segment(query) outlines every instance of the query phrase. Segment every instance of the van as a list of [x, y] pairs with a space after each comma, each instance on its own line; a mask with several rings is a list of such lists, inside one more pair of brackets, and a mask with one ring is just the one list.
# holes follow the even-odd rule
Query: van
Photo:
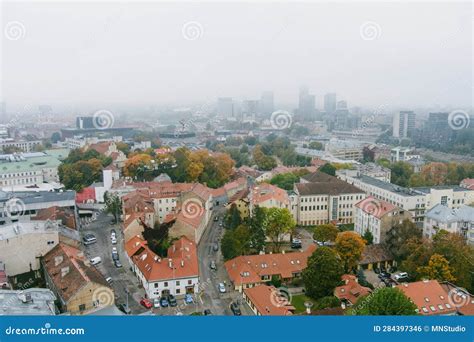
[[99, 257], [95, 257], [91, 259], [90, 260], [91, 265], [97, 265], [101, 263], [101, 258]]

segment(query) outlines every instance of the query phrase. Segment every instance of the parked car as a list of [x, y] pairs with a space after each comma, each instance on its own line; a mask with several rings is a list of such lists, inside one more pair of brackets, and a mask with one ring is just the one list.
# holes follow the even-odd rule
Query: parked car
[[170, 294], [168, 297], [168, 301], [170, 306], [172, 307], [176, 307], [177, 305], [177, 301], [175, 297], [174, 296]]
[[143, 298], [140, 300], [140, 304], [143, 306], [148, 309], [152, 308], [152, 303], [147, 298]]
[[115, 229], [111, 229], [110, 234], [111, 232], [111, 237], [116, 237], [116, 233]]
[[191, 294], [186, 294], [184, 300], [186, 305], [187, 304], [192, 304], [194, 302], [193, 298]]
[[97, 242], [97, 241], [96, 237], [92, 234], [87, 234], [83, 237], [83, 241], [84, 245], [89, 245]]
[[116, 247], [112, 247], [112, 259], [114, 260], [118, 260], [119, 258], [118, 252]]
[[234, 302], [232, 302], [230, 306], [231, 310], [235, 316], [241, 316], [242, 314], [240, 308], [238, 304]]
[[206, 315], [212, 315], [212, 313], [210, 309], [205, 309], [204, 311], [204, 315], [208, 316]]
[[218, 285], [218, 289], [220, 293], [224, 293], [226, 292], [226, 288], [224, 284], [225, 283], [219, 283]]
[[105, 279], [106, 281], [109, 285], [113, 283], [113, 279], [110, 277], [108, 277]]
[[157, 298], [156, 297], [153, 301], [153, 304], [154, 308], [159, 308], [160, 306], [160, 300]]
[[128, 315], [132, 314], [130, 309], [127, 305], [122, 303], [123, 304], [119, 304], [118, 308], [120, 308], [118, 309]]
[[214, 217], [214, 222], [217, 222], [219, 219], [219, 217], [217, 216]]
[[114, 237], [111, 238], [111, 242], [113, 245], [117, 244], [117, 239]]
[[393, 275], [393, 279], [397, 281], [400, 281], [408, 278], [408, 273], [406, 272], [398, 272]]
[[213, 260], [210, 262], [210, 267], [212, 270], [216, 270], [217, 268], [216, 262]]
[[213, 249], [216, 253], [219, 249], [219, 247], [217, 243], [214, 243], [213, 248]]
[[93, 257], [95, 258], [91, 258], [90, 261], [91, 265], [95, 265], [93, 266], [100, 264], [101, 262], [101, 258], [99, 257]]
[[122, 265], [119, 259], [115, 259], [117, 260], [114, 260], [114, 264], [116, 268], [120, 268], [124, 266]]
[[302, 243], [301, 239], [295, 238], [293, 238], [291, 242], [291, 248], [296, 249], [302, 248]]
[[161, 307], [167, 307], [169, 306], [169, 302], [168, 302], [167, 298], [163, 297], [161, 297], [160, 302]]

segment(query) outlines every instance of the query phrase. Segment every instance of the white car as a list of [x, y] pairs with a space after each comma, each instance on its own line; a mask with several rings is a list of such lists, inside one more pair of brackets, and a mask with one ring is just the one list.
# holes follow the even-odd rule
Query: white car
[[160, 300], [157, 298], [156, 297], [153, 301], [153, 304], [154, 308], [159, 308], [160, 306]]
[[111, 240], [111, 242], [113, 245], [117, 244], [117, 240], [116, 237], [112, 237]]
[[218, 285], [218, 289], [220, 293], [224, 293], [226, 292], [226, 288], [224, 284], [225, 283], [219, 283]]
[[93, 257], [95, 258], [91, 258], [90, 261], [91, 265], [97, 265], [101, 263], [101, 258], [99, 257]]

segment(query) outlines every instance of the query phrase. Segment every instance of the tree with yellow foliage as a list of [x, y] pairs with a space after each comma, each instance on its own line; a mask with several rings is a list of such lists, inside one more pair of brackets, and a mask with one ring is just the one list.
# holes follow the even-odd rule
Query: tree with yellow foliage
[[365, 242], [363, 238], [358, 234], [354, 232], [350, 231], [346, 231], [338, 234], [335, 243], [335, 248], [339, 255], [344, 265], [345, 271], [349, 272], [356, 268], [358, 262], [361, 258], [362, 253], [365, 247]]

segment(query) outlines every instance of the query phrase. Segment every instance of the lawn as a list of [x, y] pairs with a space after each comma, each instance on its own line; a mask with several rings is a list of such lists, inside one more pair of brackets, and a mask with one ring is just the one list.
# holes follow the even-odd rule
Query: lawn
[[306, 296], [302, 294], [300, 295], [296, 295], [292, 296], [291, 303], [295, 308], [295, 312], [296, 314], [300, 313], [304, 313], [306, 311], [306, 307], [304, 305], [305, 302], [309, 301], [313, 302], [315, 301]]

